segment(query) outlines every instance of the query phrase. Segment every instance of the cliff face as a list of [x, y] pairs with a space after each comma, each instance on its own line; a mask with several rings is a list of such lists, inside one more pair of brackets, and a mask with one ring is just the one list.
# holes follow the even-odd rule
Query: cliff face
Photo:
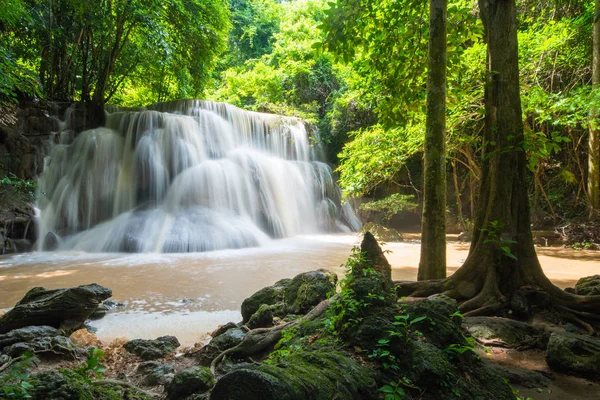
[[33, 205], [36, 189], [35, 180], [42, 171], [43, 167], [44, 157], [55, 135], [61, 128], [60, 118], [70, 104], [36, 101], [24, 103], [11, 107], [0, 107], [0, 254], [27, 251], [31, 249], [36, 239], [35, 235], [36, 231], [33, 218], [34, 212]]

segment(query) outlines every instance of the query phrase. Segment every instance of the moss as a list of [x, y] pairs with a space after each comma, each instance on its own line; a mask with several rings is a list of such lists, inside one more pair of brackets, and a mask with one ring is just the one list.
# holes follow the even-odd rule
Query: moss
[[264, 304], [267, 305], [273, 305], [284, 302], [286, 295], [286, 289], [292, 281], [291, 279], [283, 279], [270, 286], [266, 287], [258, 291], [248, 298], [244, 300], [241, 306], [241, 311], [244, 323], [248, 322], [252, 315], [258, 311], [259, 307]]
[[204, 393], [213, 387], [215, 383], [214, 377], [211, 371], [206, 367], [192, 367], [177, 372], [171, 382], [165, 387], [169, 400], [176, 400], [183, 399], [193, 394], [199, 394]]
[[315, 306], [327, 298], [330, 293], [334, 290], [337, 282], [337, 277], [334, 273], [324, 270], [318, 270], [300, 274], [294, 277], [285, 291], [286, 297], [287, 311], [294, 314], [306, 314]]
[[273, 325], [273, 313], [271, 309], [271, 306], [264, 304], [259, 307], [259, 308], [251, 317], [247, 323], [247, 326], [251, 329], [261, 328], [268, 327]]
[[238, 399], [251, 400], [255, 399], [266, 400], [272, 399], [285, 400], [329, 400], [333, 398], [340, 399], [374, 399], [378, 398], [376, 381], [374, 372], [359, 361], [341, 351], [330, 349], [323, 350], [311, 349], [302, 349], [291, 354], [287, 357], [281, 359], [279, 363], [272, 365], [263, 363], [239, 369], [227, 374], [220, 379], [212, 392], [211, 399], [217, 400], [222, 399], [234, 400]]
[[49, 399], [58, 400], [120, 400], [124, 399], [133, 400], [150, 400], [151, 398], [135, 388], [127, 387], [116, 384], [108, 383], [99, 384], [89, 380], [84, 379], [79, 375], [71, 371], [64, 371], [61, 373], [54, 371], [37, 374], [33, 377], [31, 383], [35, 388], [32, 393], [33, 399], [38, 400], [45, 400]]

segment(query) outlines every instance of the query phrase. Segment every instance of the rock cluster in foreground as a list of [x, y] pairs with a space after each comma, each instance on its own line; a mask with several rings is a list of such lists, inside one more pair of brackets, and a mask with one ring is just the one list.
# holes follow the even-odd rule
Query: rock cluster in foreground
[[[475, 339], [485, 345], [512, 348], [523, 347], [546, 350], [547, 364], [554, 370], [600, 381], [600, 339], [573, 333], [547, 332], [542, 328], [508, 318], [483, 317], [461, 318], [456, 301], [441, 294], [418, 301], [398, 301], [394, 292], [390, 267], [373, 236], [367, 233], [359, 253], [349, 258], [347, 276], [338, 284], [336, 275], [324, 270], [306, 272], [261, 289], [242, 303], [242, 322], [225, 324], [213, 332], [210, 343], [184, 351], [183, 357], [173, 357], [180, 344], [174, 336], [165, 336], [152, 340], [135, 339], [118, 345], [116, 358], [124, 360], [120, 370], [104, 372], [102, 361], [94, 350], [70, 340], [68, 335], [99, 309], [104, 313], [113, 303], [102, 304], [110, 295], [110, 290], [94, 284], [72, 289], [47, 290], [34, 288], [10, 311], [0, 319], [0, 385], [15, 393], [37, 399], [148, 399], [158, 397], [172, 400], [195, 399], [229, 400], [380, 399], [393, 393], [400, 398], [513, 400], [515, 395], [507, 382], [535, 388], [547, 386], [549, 380], [538, 372], [490, 364], [474, 352]], [[68, 369], [45, 367], [43, 372], [35, 372], [40, 363], [52, 365], [58, 361], [69, 365]]]

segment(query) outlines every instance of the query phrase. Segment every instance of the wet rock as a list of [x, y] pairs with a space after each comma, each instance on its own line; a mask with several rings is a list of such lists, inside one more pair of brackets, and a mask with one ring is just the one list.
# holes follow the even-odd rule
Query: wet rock
[[287, 312], [294, 314], [306, 314], [315, 306], [327, 298], [330, 293], [334, 290], [337, 282], [337, 275], [329, 271], [322, 269], [318, 270], [302, 273], [293, 278], [285, 290], [285, 302], [287, 306]]
[[237, 328], [232, 328], [214, 338], [205, 346], [194, 354], [200, 365], [208, 366], [212, 361], [215, 358], [222, 352], [230, 348], [237, 346], [243, 339], [246, 333], [243, 329]]
[[212, 388], [215, 383], [214, 377], [210, 369], [203, 367], [192, 367], [177, 372], [171, 382], [165, 387], [169, 400], [176, 400], [183, 399], [193, 394], [199, 394], [204, 393]]
[[251, 329], [262, 328], [269, 327], [273, 325], [273, 313], [271, 310], [270, 306], [266, 305], [261, 305], [255, 314], [254, 313], [246, 325]]
[[142, 381], [142, 385], [151, 386], [165, 385], [172, 381], [174, 376], [175, 370], [173, 366], [169, 364], [160, 364], [154, 361], [148, 361], [140, 364], [137, 369], [137, 372], [145, 376]]
[[0, 334], [16, 329], [32, 325], [41, 326], [45, 325], [61, 329], [69, 334], [82, 327], [85, 321], [97, 308], [100, 303], [112, 295], [111, 290], [96, 284], [90, 284], [74, 288], [49, 290], [42, 287], [32, 288], [17, 305], [0, 318]]
[[526, 388], [547, 388], [550, 382], [549, 379], [537, 371], [511, 366], [499, 365], [490, 363], [489, 366], [492, 370], [500, 376], [508, 380], [510, 384], [522, 386]]
[[350, 399], [361, 399], [366, 400], [379, 398], [373, 371], [356, 359], [338, 351], [330, 350], [317, 351], [301, 350], [290, 355], [284, 364], [271, 365], [265, 364], [251, 365], [228, 373], [219, 379], [211, 394], [211, 400], [283, 400]]
[[59, 239], [57, 235], [53, 232], [48, 232], [44, 238], [42, 249], [45, 251], [53, 251], [57, 249], [59, 245]]
[[270, 286], [268, 286], [258, 291], [248, 298], [244, 300], [241, 306], [241, 311], [244, 323], [248, 322], [251, 317], [259, 308], [262, 304], [271, 305], [284, 302], [286, 294], [286, 289], [292, 280], [290, 279], [283, 279]]
[[177, 349], [181, 345], [175, 336], [163, 336], [153, 340], [136, 339], [126, 342], [123, 346], [128, 352], [136, 355], [144, 360], [153, 360], [161, 358]]
[[570, 333], [553, 333], [550, 337], [546, 354], [546, 361], [551, 368], [557, 371], [598, 381], [600, 381], [600, 339], [582, 335]]
[[579, 295], [583, 295], [590, 296], [600, 295], [600, 275], [591, 276], [580, 278], [575, 286], [575, 293]]
[[88, 318], [92, 320], [97, 320], [102, 318], [106, 316], [110, 312], [125, 307], [125, 304], [109, 299], [100, 304], [94, 313]]
[[527, 323], [500, 317], [468, 317], [463, 319], [463, 325], [470, 334], [481, 342], [487, 344], [512, 348], [534, 348], [545, 349], [548, 342], [549, 334], [546, 332]]

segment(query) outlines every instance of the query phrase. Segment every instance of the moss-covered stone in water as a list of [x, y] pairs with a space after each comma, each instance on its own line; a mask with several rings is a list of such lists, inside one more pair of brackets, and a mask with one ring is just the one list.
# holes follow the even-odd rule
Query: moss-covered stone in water
[[319, 269], [321, 270], [312, 271], [300, 274], [293, 278], [285, 291], [286, 298], [287, 312], [294, 314], [306, 314], [315, 306], [325, 299], [335, 288], [337, 281], [337, 275], [327, 270]]
[[252, 316], [246, 325], [251, 329], [262, 328], [272, 326], [273, 324], [273, 313], [271, 309], [271, 306], [263, 304], [259, 308]]
[[244, 300], [241, 306], [241, 311], [244, 323], [248, 322], [251, 317], [259, 308], [262, 304], [273, 305], [284, 302], [286, 295], [285, 291], [291, 282], [291, 279], [283, 279], [270, 286], [266, 287], [258, 291], [248, 298]]
[[191, 367], [177, 372], [171, 382], [165, 387], [169, 400], [178, 400], [183, 399], [193, 394], [204, 393], [212, 388], [215, 383], [214, 377], [210, 369], [203, 367]]
[[361, 399], [378, 399], [377, 385], [374, 372], [369, 368], [345, 353], [334, 350], [312, 350], [308, 349], [295, 352], [288, 356], [281, 359], [278, 365], [260, 364], [236, 370], [225, 375], [218, 381], [211, 394], [211, 400], [300, 400]]
[[71, 371], [66, 371], [63, 373], [53, 371], [37, 374], [32, 377], [31, 383], [34, 387], [31, 393], [33, 400], [120, 400], [124, 399], [133, 400], [151, 400], [151, 398], [142, 392], [133, 388], [111, 383], [104, 383], [100, 384], [94, 381], [88, 381]]

